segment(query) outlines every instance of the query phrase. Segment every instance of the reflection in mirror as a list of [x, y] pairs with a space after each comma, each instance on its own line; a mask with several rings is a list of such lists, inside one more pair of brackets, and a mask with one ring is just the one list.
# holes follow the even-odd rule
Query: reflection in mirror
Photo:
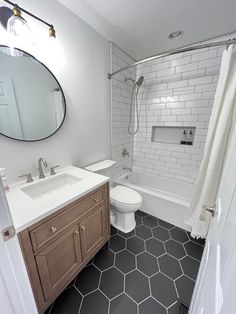
[[57, 80], [47, 67], [32, 56], [18, 49], [10, 48], [4, 46], [0, 46], [0, 134], [19, 140], [28, 141], [37, 141], [48, 137], [55, 133], [60, 127], [64, 121], [66, 110], [65, 98], [62, 90]]

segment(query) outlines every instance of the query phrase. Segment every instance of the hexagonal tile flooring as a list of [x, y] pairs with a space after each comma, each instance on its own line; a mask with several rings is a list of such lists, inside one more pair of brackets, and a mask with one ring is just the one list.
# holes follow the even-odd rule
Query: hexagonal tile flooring
[[111, 237], [108, 247], [102, 249], [61, 294], [45, 313], [50, 314], [93, 314], [97, 313], [106, 314], [151, 314], [156, 313], [170, 314], [177, 313], [180, 302], [189, 307], [205, 241], [192, 239], [189, 233], [169, 223], [151, 216], [141, 211], [136, 211], [136, 226], [135, 231], [125, 234], [111, 227]]

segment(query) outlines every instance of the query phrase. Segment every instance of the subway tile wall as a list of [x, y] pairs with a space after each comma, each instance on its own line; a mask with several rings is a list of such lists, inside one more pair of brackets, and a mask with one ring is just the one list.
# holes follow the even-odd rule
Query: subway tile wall
[[[137, 71], [137, 76], [144, 75], [145, 79], [145, 83], [140, 89], [139, 99], [140, 107], [140, 130], [134, 140], [134, 144], [133, 169], [155, 175], [158, 175], [173, 179], [190, 183], [194, 183], [196, 179], [202, 159], [210, 117], [219, 75], [222, 53], [224, 48], [210, 48], [207, 49], [178, 54], [149, 62], [138, 66]], [[151, 141], [152, 126], [181, 126], [196, 127], [196, 132], [193, 146], [185, 146], [177, 144], [160, 143]]]
[[[114, 76], [111, 81], [111, 104], [112, 133], [111, 154], [112, 160], [116, 160], [116, 165], [112, 168], [113, 172], [112, 176], [117, 177], [126, 171], [123, 170], [123, 166], [132, 167], [133, 156], [134, 138], [133, 136], [129, 135], [128, 130], [130, 107], [131, 96], [132, 90], [132, 84], [129, 82], [125, 82], [125, 77], [129, 78], [136, 79], [136, 68], [132, 68]], [[113, 72], [127, 65], [132, 64], [135, 60], [128, 55], [120, 49], [115, 45], [111, 43], [110, 46], [110, 72]], [[129, 153], [129, 157], [122, 157], [122, 151], [125, 147]]]
[[[112, 80], [112, 156], [117, 162], [116, 175], [120, 174], [123, 164], [133, 165], [133, 170], [161, 176], [184, 182], [194, 183], [202, 160], [207, 132], [220, 70], [221, 59], [224, 47], [220, 47], [182, 53], [144, 63], [133, 69], [116, 75]], [[185, 146], [177, 144], [160, 143], [151, 141], [152, 126], [180, 126], [197, 127], [193, 146]], [[138, 134], [133, 137], [127, 133], [132, 84], [123, 81], [126, 76], [135, 77], [135, 71], [138, 78], [141, 74], [146, 78], [139, 90], [140, 128]], [[112, 46], [112, 71], [133, 62], [131, 58], [115, 46]], [[124, 160], [121, 156], [121, 150], [125, 147], [130, 151], [130, 159]], [[229, 39], [228, 35], [215, 40]]]

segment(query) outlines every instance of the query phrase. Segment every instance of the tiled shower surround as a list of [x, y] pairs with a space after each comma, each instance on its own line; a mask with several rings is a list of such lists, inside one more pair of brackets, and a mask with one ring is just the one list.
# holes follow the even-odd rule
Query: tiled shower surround
[[[129, 165], [133, 157], [133, 169], [139, 171], [186, 182], [194, 183], [201, 163], [210, 117], [219, 75], [223, 47], [200, 50], [173, 55], [142, 64], [128, 73], [123, 72], [113, 77], [112, 82], [112, 157], [117, 161], [119, 166], [126, 162], [121, 156], [122, 148], [126, 147], [130, 153]], [[152, 126], [166, 126], [197, 127], [193, 146], [175, 144], [152, 142]], [[136, 71], [136, 78], [142, 75], [146, 78], [139, 91], [139, 104], [140, 126], [138, 134], [132, 138], [127, 131], [129, 116], [132, 83], [123, 81], [126, 76], [134, 75]], [[117, 47], [113, 46], [112, 51], [112, 71], [134, 61]]]
[[[143, 88], [140, 88], [140, 129], [134, 141], [134, 169], [139, 171], [162, 176], [186, 182], [194, 183], [202, 159], [208, 126], [218, 80], [222, 53], [222, 48], [217, 48], [178, 54], [149, 62], [139, 66], [138, 65], [137, 76], [144, 75], [145, 81]], [[189, 146], [177, 144], [160, 143], [151, 141], [152, 126], [177, 126], [196, 127], [196, 132], [193, 145]]]

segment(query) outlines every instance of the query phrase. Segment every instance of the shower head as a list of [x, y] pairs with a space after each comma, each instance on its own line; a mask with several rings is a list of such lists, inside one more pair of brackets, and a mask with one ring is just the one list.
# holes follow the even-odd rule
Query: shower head
[[141, 86], [144, 80], [144, 76], [140, 76], [136, 82], [135, 80], [131, 78], [127, 78], [126, 76], [125, 81], [132, 81], [133, 84], [138, 86], [139, 88]]
[[142, 84], [144, 80], [144, 76], [140, 76], [136, 82], [135, 83], [139, 88]]

